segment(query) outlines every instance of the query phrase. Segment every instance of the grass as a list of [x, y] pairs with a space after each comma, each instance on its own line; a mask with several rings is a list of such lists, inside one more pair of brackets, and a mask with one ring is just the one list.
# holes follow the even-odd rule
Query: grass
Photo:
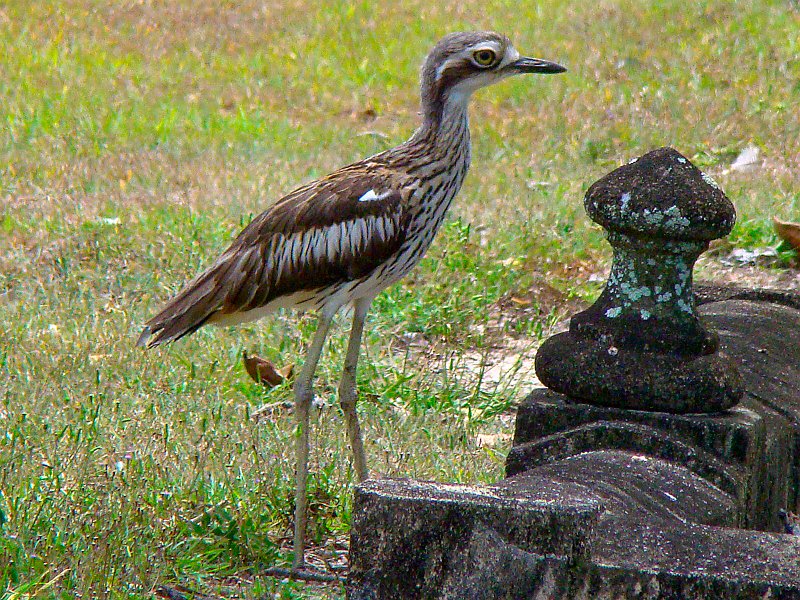
[[[208, 330], [166, 350], [144, 353], [132, 346], [142, 323], [164, 299], [214, 257], [249, 219], [293, 187], [344, 163], [404, 141], [417, 124], [417, 76], [420, 60], [438, 37], [451, 30], [489, 28], [506, 32], [522, 51], [567, 64], [565, 76], [516, 79], [479, 93], [473, 104], [473, 167], [449, 220], [418, 270], [378, 298], [371, 318], [359, 381], [370, 462], [383, 475], [482, 483], [501, 478], [506, 447], [479, 447], [477, 434], [511, 433], [509, 412], [520, 393], [510, 375], [498, 383], [480, 379], [465, 356], [488, 356], [509, 337], [538, 341], [578, 303], [598, 293], [590, 275], [602, 271], [609, 257], [600, 230], [586, 219], [580, 199], [590, 183], [616, 166], [661, 144], [674, 146], [717, 178], [736, 204], [740, 220], [729, 241], [743, 248], [777, 244], [768, 219], [800, 220], [800, 125], [795, 110], [800, 87], [800, 17], [787, 0], [740, 2], [488, 2], [328, 3], [188, 2], [101, 3], [90, 0], [8, 1], [0, 9], [0, 323], [0, 590], [4, 598], [151, 598], [157, 585], [179, 586], [236, 598], [340, 597], [341, 589], [271, 581], [260, 574], [265, 567], [289, 561], [292, 494], [292, 417], [282, 406], [292, 395], [287, 385], [267, 392], [247, 379], [241, 363], [241, 350], [260, 353], [282, 365], [299, 359], [315, 323], [311, 317], [287, 314], [236, 330]], [[349, 528], [352, 475], [335, 393], [346, 336], [333, 335], [326, 349], [316, 385], [324, 406], [314, 420], [311, 488], [314, 544], [330, 555]], [[730, 161], [749, 143], [761, 148], [764, 168], [747, 175], [725, 174]], [[508, 310], [509, 298], [523, 298], [527, 310]], [[410, 335], [429, 344], [425, 351], [407, 341]], [[251, 415], [267, 404], [274, 408], [257, 420]]]

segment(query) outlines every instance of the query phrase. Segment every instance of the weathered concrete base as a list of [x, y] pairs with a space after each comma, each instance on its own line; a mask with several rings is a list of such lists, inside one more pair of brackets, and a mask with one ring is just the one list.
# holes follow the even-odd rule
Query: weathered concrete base
[[508, 459], [509, 478], [491, 486], [444, 486], [406, 481], [370, 481], [357, 489], [353, 520], [349, 597], [355, 599], [480, 599], [484, 598], [726, 600], [800, 599], [800, 537], [755, 530], [779, 530], [779, 508], [797, 511], [800, 464], [800, 309], [800, 300], [761, 302], [755, 296], [745, 301], [717, 288], [706, 303], [700, 296], [700, 314], [720, 334], [721, 348], [737, 364], [746, 385], [744, 400], [733, 410], [707, 415], [681, 415], [625, 410], [578, 403], [549, 390], [535, 390], [519, 410], [514, 447]]
[[[513, 547], [498, 548], [494, 539], [476, 535], [467, 552], [458, 557], [461, 576], [448, 581], [439, 591], [430, 595], [385, 595], [378, 591], [351, 590], [349, 597], [354, 600], [424, 598], [432, 600], [626, 600], [797, 600], [800, 596], [791, 578], [797, 575], [794, 569], [780, 571], [776, 577], [766, 570], [779, 568], [774, 557], [780, 556], [785, 560], [796, 560], [796, 548], [781, 540], [769, 545], [752, 559], [769, 558], [768, 562], [754, 574], [749, 569], [729, 570], [717, 560], [703, 560], [688, 568], [676, 561], [668, 568], [661, 564], [653, 564], [650, 571], [642, 568], [640, 562], [631, 566], [594, 562], [578, 565], [571, 564], [562, 558], [532, 554]], [[679, 531], [680, 539], [707, 549], [708, 535], [700, 535]], [[674, 547], [676, 541], [645, 537], [646, 541], [654, 546]], [[681, 559], [678, 551], [671, 556], [659, 555], [664, 560]], [[723, 575], [715, 577], [708, 572], [720, 568]], [[750, 557], [739, 554], [735, 560], [748, 562]], [[632, 531], [632, 535], [646, 536], [646, 533]], [[730, 546], [721, 549], [728, 552]], [[460, 579], [460, 584], [452, 584]]]
[[[612, 514], [626, 523], [646, 519], [651, 527], [689, 521], [729, 525], [735, 512], [730, 497], [685, 469], [666, 462], [620, 452], [593, 452], [509, 479], [492, 486], [469, 486], [425, 483], [406, 480], [371, 480], [357, 488], [352, 530], [349, 594], [350, 599], [517, 598], [552, 597], [535, 595], [541, 587], [558, 590], [557, 598], [567, 598], [582, 580], [574, 575], [596, 560], [594, 553], [595, 536], [601, 517]], [[579, 465], [584, 477], [573, 477]], [[667, 485], [655, 485], [665, 479]]]
[[[566, 566], [588, 559], [592, 532], [603, 507], [597, 499], [583, 497], [581, 487], [573, 485], [519, 489], [505, 485], [480, 487], [401, 480], [375, 480], [357, 487], [351, 539], [349, 594], [350, 599], [393, 598], [525, 597], [533, 589], [531, 580], [517, 575], [539, 570], [538, 556], [560, 557]], [[513, 596], [502, 596], [508, 590]]]
[[[507, 459], [507, 474], [511, 476], [592, 450], [619, 450], [658, 458], [682, 465], [715, 485], [734, 499], [736, 509], [730, 525], [768, 529], [775, 525], [779, 508], [774, 502], [765, 502], [776, 490], [772, 484], [786, 481], [787, 464], [774, 464], [777, 472], [766, 475], [762, 472], [768, 436], [763, 418], [751, 410], [739, 407], [716, 415], [678, 415], [609, 408], [574, 402], [560, 394], [543, 388], [534, 391], [519, 408], [514, 445]], [[779, 437], [787, 444], [790, 438], [777, 431]]]
[[800, 537], [721, 528], [735, 517], [735, 504], [729, 496], [690, 472], [669, 462], [623, 452], [601, 451], [584, 453], [508, 479], [493, 486], [452, 486], [401, 480], [372, 480], [357, 488], [348, 589], [350, 599], [471, 599], [510, 598], [575, 599], [667, 598], [725, 599], [800, 598]]
[[726, 529], [688, 524], [677, 524], [673, 527], [654, 527], [646, 523], [624, 523], [612, 517], [601, 520], [596, 532], [596, 541], [590, 573], [600, 593], [587, 595], [545, 596], [550, 598], [667, 599], [727, 600], [800, 599], [800, 537], [735, 529]]
[[[736, 363], [746, 382], [745, 396], [741, 404], [730, 410], [710, 415], [685, 415], [627, 410], [581, 403], [547, 389], [535, 389], [519, 408], [513, 449], [507, 460], [507, 473], [511, 475], [587, 450], [609, 448], [642, 453], [678, 463], [687, 467], [733, 496], [737, 505], [736, 526], [775, 531], [781, 530], [778, 514], [781, 508], [797, 509], [800, 465], [800, 310], [771, 303], [733, 300], [706, 303], [700, 296], [700, 314], [719, 332], [722, 350]], [[712, 298], [725, 298], [725, 288], [705, 286], [701, 290]], [[798, 332], [795, 337], [786, 332]]]
[[[706, 300], [727, 293], [739, 295], [738, 289], [718, 286], [705, 286], [702, 290], [700, 312], [708, 323], [718, 330], [723, 350], [736, 362], [746, 384], [746, 393], [740, 405], [760, 415], [768, 434], [763, 447], [763, 467], [760, 471], [762, 496], [756, 502], [769, 506], [770, 513], [775, 507], [785, 507], [797, 513], [800, 509], [800, 389], [800, 295], [789, 296], [785, 293], [766, 290], [750, 290], [749, 295], [753, 300], [734, 299], [710, 302]], [[767, 528], [779, 530], [779, 523], [773, 518]], [[773, 298], [770, 302], [757, 301], [758, 297]]]

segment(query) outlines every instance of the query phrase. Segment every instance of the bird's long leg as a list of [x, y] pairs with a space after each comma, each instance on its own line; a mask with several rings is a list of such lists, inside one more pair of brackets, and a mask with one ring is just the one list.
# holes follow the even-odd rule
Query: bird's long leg
[[301, 570], [304, 566], [304, 553], [307, 518], [307, 497], [306, 493], [308, 473], [309, 439], [309, 411], [313, 396], [312, 380], [331, 323], [332, 315], [320, 314], [318, 326], [312, 342], [308, 350], [306, 360], [294, 386], [295, 398], [295, 410], [297, 426], [296, 437], [296, 484], [295, 507], [294, 552], [293, 570]]
[[369, 477], [361, 433], [356, 410], [357, 393], [356, 388], [356, 374], [362, 336], [366, 315], [371, 304], [372, 298], [361, 298], [354, 303], [354, 316], [341, 380], [339, 388], [339, 400], [345, 416], [348, 436], [354, 458], [354, 464], [358, 480], [363, 481]]

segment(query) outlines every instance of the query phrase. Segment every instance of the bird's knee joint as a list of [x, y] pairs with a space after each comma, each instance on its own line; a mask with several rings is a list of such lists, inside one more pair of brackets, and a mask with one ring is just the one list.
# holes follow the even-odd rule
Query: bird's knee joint
[[295, 397], [298, 402], [309, 403], [313, 400], [313, 389], [312, 385], [308, 382], [297, 380], [294, 387]]
[[352, 409], [356, 406], [357, 396], [354, 390], [344, 391], [340, 390], [339, 396], [339, 400], [341, 407], [345, 410]]
[[345, 386], [339, 389], [339, 402], [342, 409], [346, 411], [354, 409], [357, 401], [357, 393], [354, 387]]
[[349, 412], [354, 411], [356, 406], [356, 402], [354, 398], [349, 400], [340, 399], [340, 404], [344, 412]]

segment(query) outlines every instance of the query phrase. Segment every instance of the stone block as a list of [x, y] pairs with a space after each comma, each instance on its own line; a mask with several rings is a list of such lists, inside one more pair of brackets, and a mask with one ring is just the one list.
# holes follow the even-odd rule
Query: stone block
[[349, 588], [350, 599], [385, 598], [492, 598], [492, 591], [513, 590], [522, 595], [532, 590], [532, 580], [518, 578], [518, 573], [536, 571], [542, 556], [559, 556], [565, 567], [587, 560], [591, 541], [591, 533], [602, 508], [597, 500], [581, 497], [577, 486], [517, 489], [500, 486], [469, 486], [400, 480], [374, 480], [357, 487], [352, 527]]

